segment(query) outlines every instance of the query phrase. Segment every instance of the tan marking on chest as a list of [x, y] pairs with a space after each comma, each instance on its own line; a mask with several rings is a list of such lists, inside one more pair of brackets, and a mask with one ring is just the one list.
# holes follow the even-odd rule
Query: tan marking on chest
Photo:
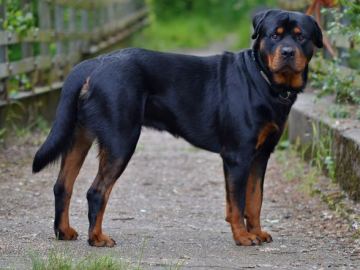
[[279, 126], [272, 122], [269, 122], [261, 129], [258, 135], [256, 147], [257, 150], [261, 145], [263, 145], [266, 140], [271, 133], [279, 131]]
[[288, 74], [282, 73], [274, 73], [273, 78], [274, 82], [278, 84], [281, 84], [289, 86], [293, 88], [298, 88], [302, 87], [303, 83], [303, 78], [301, 73]]

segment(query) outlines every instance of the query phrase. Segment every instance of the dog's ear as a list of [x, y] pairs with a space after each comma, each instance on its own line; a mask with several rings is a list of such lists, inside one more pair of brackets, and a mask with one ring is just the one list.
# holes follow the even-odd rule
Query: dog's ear
[[317, 22], [312, 16], [307, 16], [310, 18], [313, 28], [313, 34], [312, 38], [313, 42], [318, 48], [322, 48], [323, 46], [323, 37], [321, 29]]
[[265, 18], [269, 12], [270, 11], [263, 11], [255, 14], [252, 21], [253, 25], [254, 31], [252, 35], [252, 39], [256, 39], [259, 35], [259, 30], [261, 29], [263, 22]]
[[272, 9], [268, 10], [267, 10], [259, 12], [254, 15], [252, 23], [253, 23], [253, 25], [254, 31], [252, 35], [252, 39], [257, 39], [260, 34], [264, 21], [269, 14], [270, 16], [270, 13], [274, 13], [281, 12], [280, 10]]

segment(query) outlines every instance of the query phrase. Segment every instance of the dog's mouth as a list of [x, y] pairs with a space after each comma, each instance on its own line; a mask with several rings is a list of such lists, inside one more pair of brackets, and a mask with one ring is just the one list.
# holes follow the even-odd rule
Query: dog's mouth
[[270, 67], [270, 70], [274, 73], [280, 73], [288, 75], [291, 75], [301, 73], [305, 70], [302, 68], [297, 67], [295, 61], [283, 60], [285, 61], [278, 62], [277, 65], [274, 65]]

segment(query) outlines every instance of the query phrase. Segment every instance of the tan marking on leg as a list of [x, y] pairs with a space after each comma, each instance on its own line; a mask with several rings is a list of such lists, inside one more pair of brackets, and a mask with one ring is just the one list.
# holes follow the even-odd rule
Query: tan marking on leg
[[102, 204], [100, 210], [97, 214], [96, 219], [94, 226], [89, 229], [89, 244], [93, 246], [102, 247], [112, 247], [117, 244], [114, 240], [107, 235], [103, 233], [102, 228], [102, 224], [105, 211], [107, 203], [109, 199], [110, 194], [113, 187], [117, 178], [118, 178], [125, 168], [124, 162], [121, 160], [117, 160], [110, 164], [108, 160], [108, 155], [106, 151], [100, 149], [99, 156], [99, 170], [97, 175], [91, 187], [97, 190], [101, 194], [102, 198]]
[[92, 143], [92, 141], [87, 134], [85, 130], [77, 130], [75, 141], [74, 145], [70, 152], [65, 155], [62, 159], [61, 165], [61, 169], [58, 177], [57, 184], [63, 185], [64, 189], [66, 193], [63, 203], [63, 210], [60, 217], [60, 221], [58, 229], [62, 232], [63, 236], [63, 240], [72, 240], [77, 238], [78, 234], [74, 229], [70, 227], [69, 216], [69, 209], [71, 197], [73, 189], [74, 183]]
[[229, 185], [230, 197], [229, 195], [231, 211], [230, 222], [234, 240], [237, 245], [240, 245], [247, 246], [260, 244], [261, 242], [257, 237], [256, 235], [248, 232], [245, 225], [244, 218], [237, 204], [237, 201], [235, 197], [235, 193], [233, 191], [234, 189], [230, 186]]
[[246, 198], [246, 204], [245, 211], [247, 230], [250, 233], [255, 234], [259, 238], [260, 238], [262, 242], [271, 242], [272, 240], [271, 235], [266, 232], [261, 230], [260, 219], [261, 210], [262, 202], [262, 195], [261, 186], [262, 180], [260, 176], [256, 175], [256, 168], [257, 164], [255, 162], [253, 166], [247, 183]]
[[105, 194], [103, 196], [103, 204], [97, 216], [95, 226], [94, 226], [92, 231], [89, 231], [89, 238], [93, 246], [102, 247], [112, 247], [116, 245], [116, 242], [111, 238], [107, 235], [103, 233], [102, 228], [102, 224], [105, 211], [106, 207], [113, 185], [112, 185], [105, 190]]

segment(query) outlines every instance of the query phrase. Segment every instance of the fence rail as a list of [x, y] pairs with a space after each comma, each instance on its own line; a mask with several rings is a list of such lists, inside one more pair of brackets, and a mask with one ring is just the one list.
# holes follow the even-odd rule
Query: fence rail
[[[75, 1], [65, 0], [38, 0], [34, 1], [28, 0], [22, 0], [23, 5], [32, 5], [36, 2], [37, 7], [33, 14], [36, 19], [35, 27], [25, 33], [16, 33], [3, 28], [3, 23], [6, 18], [6, 4], [0, 5], [0, 17], [2, 21], [0, 25], [0, 105], [5, 104], [22, 97], [36, 94], [60, 87], [64, 77], [72, 66], [84, 57], [84, 55], [94, 54], [120, 41], [147, 23], [147, 11], [144, 0], [79, 0]], [[12, 59], [14, 50], [21, 56], [16, 59]]]

